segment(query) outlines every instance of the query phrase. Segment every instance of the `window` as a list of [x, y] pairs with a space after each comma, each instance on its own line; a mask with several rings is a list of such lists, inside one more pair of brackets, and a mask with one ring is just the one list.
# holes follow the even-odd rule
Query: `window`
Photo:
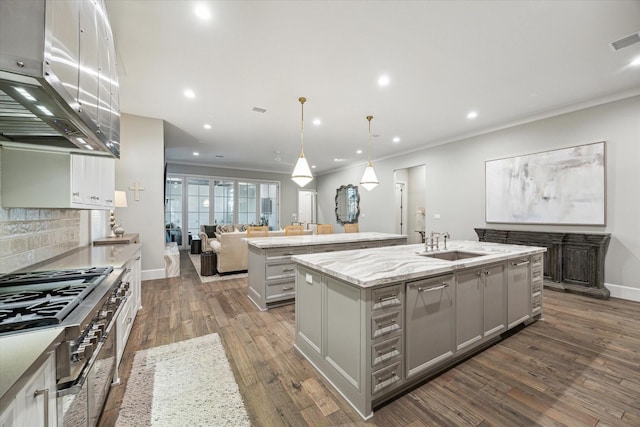
[[187, 206], [187, 218], [188, 230], [190, 237], [197, 236], [201, 225], [205, 225], [210, 224], [210, 179], [198, 179], [190, 178], [187, 182], [188, 193]]
[[183, 176], [169, 175], [166, 180], [165, 220], [167, 225], [167, 242], [176, 241], [179, 245], [191, 243], [191, 238], [197, 237], [201, 225], [218, 224], [264, 224], [275, 230], [279, 229], [279, 182], [261, 181], [257, 180], [251, 181], [239, 179], [198, 176]]
[[238, 182], [238, 223], [243, 224], [256, 224], [258, 219], [257, 216], [257, 185], [254, 183]]
[[183, 194], [182, 187], [183, 179], [179, 177], [168, 177], [166, 181], [166, 189], [165, 194], [166, 198], [165, 203], [165, 242], [176, 242], [180, 245], [182, 245], [182, 235], [181, 231], [183, 204], [182, 196]]
[[234, 224], [234, 181], [230, 181], [214, 180], [214, 222], [218, 224]]

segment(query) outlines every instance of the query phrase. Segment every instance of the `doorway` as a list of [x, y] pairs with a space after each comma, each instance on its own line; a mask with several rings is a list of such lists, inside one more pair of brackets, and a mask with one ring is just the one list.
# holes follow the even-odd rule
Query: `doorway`
[[306, 228], [309, 228], [308, 224], [316, 224], [317, 201], [316, 190], [308, 190], [298, 189], [298, 216], [297, 221]]
[[425, 215], [424, 217], [426, 198], [426, 165], [419, 165], [413, 167], [395, 170], [394, 173], [394, 192], [395, 232], [398, 234], [403, 234], [408, 236], [407, 243], [412, 244], [421, 243], [425, 230]]

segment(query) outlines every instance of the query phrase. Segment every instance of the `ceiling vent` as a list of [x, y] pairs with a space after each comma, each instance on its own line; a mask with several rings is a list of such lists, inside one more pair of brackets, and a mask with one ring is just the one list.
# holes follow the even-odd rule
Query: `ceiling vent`
[[610, 43], [611, 47], [616, 51], [626, 48], [635, 44], [640, 43], [640, 32], [632, 34]]

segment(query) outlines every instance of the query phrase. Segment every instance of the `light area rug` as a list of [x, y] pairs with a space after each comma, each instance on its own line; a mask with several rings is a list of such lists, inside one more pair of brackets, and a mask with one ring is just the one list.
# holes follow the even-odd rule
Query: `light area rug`
[[144, 426], [160, 427], [189, 426], [250, 426], [251, 424], [218, 334], [215, 333], [187, 340], [135, 352], [132, 369], [116, 424], [117, 427]]
[[235, 274], [228, 274], [220, 275], [218, 274], [210, 276], [202, 276], [201, 273], [200, 254], [193, 254], [189, 253], [190, 259], [196, 270], [198, 274], [200, 279], [203, 283], [208, 282], [212, 282], [231, 279], [240, 278], [246, 278], [248, 273], [244, 272]]

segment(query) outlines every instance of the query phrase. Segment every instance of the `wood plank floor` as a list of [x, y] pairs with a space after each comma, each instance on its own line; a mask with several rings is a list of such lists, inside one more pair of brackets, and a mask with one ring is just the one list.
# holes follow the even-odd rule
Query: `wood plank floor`
[[547, 291], [544, 297], [544, 318], [379, 409], [366, 424], [293, 347], [294, 325], [294, 305], [259, 312], [246, 296], [246, 278], [202, 284], [186, 252], [181, 251], [181, 277], [142, 282], [143, 309], [138, 313], [124, 356], [121, 372], [122, 385], [112, 388], [100, 424], [105, 427], [115, 425], [135, 351], [216, 332], [220, 335], [253, 425], [258, 426], [511, 426], [640, 426], [640, 304], [617, 299], [602, 301], [576, 295]]

